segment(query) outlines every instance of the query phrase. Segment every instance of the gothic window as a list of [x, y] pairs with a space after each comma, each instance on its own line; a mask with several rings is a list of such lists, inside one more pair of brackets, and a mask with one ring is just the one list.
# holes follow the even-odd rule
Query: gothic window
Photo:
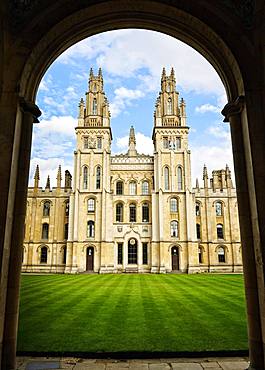
[[164, 182], [165, 190], [169, 190], [169, 169], [168, 167], [164, 167]]
[[41, 249], [40, 259], [40, 263], [47, 263], [48, 251], [47, 247], [43, 246]]
[[69, 202], [66, 202], [65, 205], [65, 216], [69, 216]]
[[118, 195], [122, 195], [123, 193], [123, 182], [121, 181], [117, 181], [116, 186], [116, 194]]
[[178, 222], [174, 220], [173, 222], [172, 220], [170, 224], [171, 228], [171, 236], [174, 237], [178, 237]]
[[179, 165], [177, 168], [177, 177], [178, 189], [179, 191], [183, 189], [183, 182], [182, 169]]
[[101, 137], [97, 137], [97, 149], [102, 149], [102, 138]]
[[149, 222], [149, 207], [148, 203], [144, 203], [142, 206], [142, 222]]
[[199, 247], [198, 250], [198, 255], [199, 263], [203, 263], [203, 252], [202, 247]]
[[215, 208], [216, 216], [221, 216], [223, 215], [223, 211], [222, 204], [221, 202], [216, 202], [215, 204]]
[[170, 212], [172, 213], [176, 213], [178, 210], [178, 202], [176, 198], [171, 198], [170, 201]]
[[118, 243], [118, 264], [123, 264], [123, 243]]
[[45, 203], [44, 201], [43, 210], [43, 216], [46, 217], [50, 215], [50, 202], [46, 201]]
[[195, 210], [196, 216], [200, 216], [200, 203], [196, 203], [195, 208]]
[[83, 189], [87, 189], [88, 185], [88, 169], [86, 165], [83, 169]]
[[129, 194], [132, 195], [136, 195], [136, 190], [137, 186], [135, 181], [131, 181], [129, 184]]
[[137, 241], [134, 239], [130, 239], [128, 243], [128, 264], [137, 264]]
[[136, 222], [136, 205], [134, 204], [130, 204], [129, 209], [129, 222]]
[[225, 249], [223, 247], [219, 247], [218, 250], [218, 261], [219, 263], [223, 263], [227, 262], [225, 260]]
[[64, 232], [64, 239], [68, 239], [68, 223], [65, 223]]
[[169, 147], [169, 142], [168, 137], [163, 137], [163, 147], [164, 149], [168, 149]]
[[167, 114], [171, 115], [172, 113], [172, 99], [170, 98], [168, 98], [167, 105]]
[[176, 138], [176, 142], [175, 140], [176, 145], [175, 146], [177, 150], [181, 149], [181, 139], [180, 138]]
[[93, 198], [89, 198], [87, 202], [87, 211], [90, 212], [94, 212], [95, 210], [95, 199]]
[[196, 225], [196, 229], [197, 239], [201, 239], [201, 228], [200, 224], [197, 223]]
[[148, 181], [143, 181], [142, 184], [142, 195], [148, 195], [149, 193], [149, 185]]
[[84, 149], [88, 149], [88, 137], [84, 137]]
[[93, 115], [97, 115], [97, 100], [95, 97], [93, 100], [92, 113]]
[[67, 250], [65, 245], [62, 249], [62, 254], [63, 252], [62, 259], [62, 263], [65, 264], [66, 264], [66, 260]]
[[91, 221], [91, 220], [87, 222], [87, 237], [93, 238], [95, 235], [95, 228], [94, 221]]
[[96, 189], [100, 189], [101, 185], [101, 170], [100, 166], [97, 166], [96, 171]]
[[217, 224], [217, 238], [220, 239], [224, 239], [223, 226], [222, 224]]
[[48, 240], [49, 230], [49, 225], [48, 223], [44, 223], [43, 225], [42, 223], [42, 239], [44, 240]]
[[143, 243], [142, 246], [142, 254], [143, 252], [142, 259], [142, 263], [144, 264], [148, 264], [148, 243]]
[[116, 206], [116, 222], [123, 222], [123, 205], [122, 203], [118, 203]]

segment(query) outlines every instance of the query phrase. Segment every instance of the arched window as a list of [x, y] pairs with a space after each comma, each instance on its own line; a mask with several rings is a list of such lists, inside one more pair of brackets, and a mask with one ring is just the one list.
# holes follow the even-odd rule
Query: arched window
[[65, 216], [69, 216], [69, 203], [68, 200], [65, 204]]
[[169, 190], [169, 169], [166, 165], [166, 167], [164, 167], [164, 182], [165, 190]]
[[176, 198], [171, 198], [170, 201], [170, 211], [171, 213], [175, 213], [178, 212], [178, 202]]
[[178, 229], [178, 222], [174, 220], [175, 221], [171, 221], [170, 225], [171, 231], [171, 236], [174, 237], [178, 237], [179, 234]]
[[134, 204], [130, 204], [129, 209], [129, 222], [136, 222], [136, 205]]
[[176, 140], [176, 148], [177, 150], [181, 149], [181, 139], [177, 137]]
[[48, 223], [44, 223], [43, 225], [42, 223], [42, 239], [47, 240], [48, 240], [49, 232], [49, 225]]
[[203, 251], [202, 247], [199, 247], [198, 250], [198, 259], [200, 264], [203, 263]]
[[48, 251], [47, 247], [43, 246], [41, 249], [40, 258], [40, 263], [47, 263]]
[[116, 194], [118, 195], [122, 195], [123, 193], [123, 182], [121, 181], [117, 181], [116, 186]]
[[129, 194], [132, 195], [136, 195], [136, 192], [137, 186], [135, 181], [131, 181], [129, 184]]
[[223, 226], [222, 224], [217, 224], [217, 238], [220, 239], [224, 239]]
[[137, 264], [137, 240], [133, 239], [130, 239], [128, 243], [128, 264]]
[[64, 239], [68, 239], [68, 223], [65, 223], [64, 232]]
[[43, 207], [43, 216], [46, 217], [50, 215], [50, 202], [46, 201], [45, 200]]
[[92, 110], [92, 114], [94, 115], [97, 115], [97, 100], [95, 97], [93, 100]]
[[88, 137], [84, 137], [83, 139], [84, 145], [83, 144], [84, 149], [88, 149]]
[[170, 98], [168, 98], [167, 105], [167, 114], [171, 115], [172, 113], [172, 99]]
[[219, 247], [218, 250], [218, 261], [219, 263], [223, 263], [226, 262], [225, 259], [225, 249], [223, 247]]
[[123, 205], [122, 203], [118, 203], [117, 205], [116, 203], [116, 222], [123, 222]]
[[100, 166], [97, 166], [96, 171], [96, 189], [100, 189], [101, 185], [101, 170]]
[[142, 222], [149, 222], [149, 207], [148, 203], [144, 203], [142, 206]]
[[87, 202], [87, 211], [90, 212], [94, 212], [95, 210], [95, 199], [93, 198], [89, 198]]
[[215, 204], [215, 208], [216, 216], [222, 216], [223, 214], [223, 210], [222, 203], [220, 202], [216, 202]]
[[86, 165], [83, 169], [83, 189], [87, 189], [88, 185], [88, 169]]
[[102, 137], [97, 137], [97, 149], [102, 149]]
[[148, 181], [143, 181], [142, 184], [142, 195], [148, 195], [149, 193], [149, 185]]
[[87, 237], [93, 238], [95, 235], [95, 230], [94, 221], [91, 220], [87, 222]]
[[200, 224], [197, 223], [196, 225], [196, 229], [197, 239], [201, 239], [201, 228]]
[[179, 165], [177, 168], [177, 177], [178, 189], [179, 191], [183, 189], [183, 182], [182, 169]]
[[66, 264], [67, 250], [65, 245], [62, 249], [62, 263], [65, 264]]
[[195, 206], [195, 210], [196, 216], [200, 216], [201, 212], [200, 211], [200, 203], [197, 202]]

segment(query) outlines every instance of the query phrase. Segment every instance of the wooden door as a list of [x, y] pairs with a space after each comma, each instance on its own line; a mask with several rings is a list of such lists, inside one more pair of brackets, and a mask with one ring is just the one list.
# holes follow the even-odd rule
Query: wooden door
[[94, 249], [93, 247], [89, 247], [87, 248], [86, 265], [86, 270], [89, 271], [93, 271], [94, 269]]
[[179, 270], [179, 249], [177, 247], [173, 247], [172, 250], [172, 270]]

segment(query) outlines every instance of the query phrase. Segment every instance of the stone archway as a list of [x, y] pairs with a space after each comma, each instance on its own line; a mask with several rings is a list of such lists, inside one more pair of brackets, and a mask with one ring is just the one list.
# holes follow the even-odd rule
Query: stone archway
[[[243, 262], [246, 285], [250, 356], [252, 367], [258, 369], [264, 368], [265, 319], [264, 315], [265, 301], [264, 285], [265, 239], [265, 206], [264, 187], [265, 131], [263, 125], [265, 104], [264, 77], [263, 71], [265, 46], [262, 42], [264, 28], [263, 16], [265, 12], [265, 6], [263, 0], [257, 0], [255, 10], [253, 5], [245, 9], [240, 5], [236, 8], [232, 2], [217, 2], [213, 4], [197, 2], [180, 1], [176, 4], [169, 0], [161, 2], [153, 0], [136, 1], [122, 0], [107, 0], [98, 4], [93, 2], [69, 1], [67, 7], [63, 6], [63, 2], [32, 1], [24, 2], [3, 0], [0, 11], [3, 21], [0, 25], [2, 46], [0, 52], [0, 90], [1, 94], [0, 107], [0, 137], [1, 147], [0, 182], [2, 186], [0, 193], [0, 245], [1, 271], [0, 338], [4, 348], [1, 354], [2, 368], [15, 369], [16, 337], [21, 257], [16, 246], [22, 246], [32, 128], [32, 122], [36, 122], [40, 112], [34, 101], [41, 78], [52, 61], [68, 47], [87, 36], [107, 30], [132, 27], [149, 29], [159, 31], [180, 39], [196, 49], [215, 67], [225, 86], [229, 103], [223, 111], [226, 120], [230, 121], [239, 205], [239, 213], [241, 229]], [[10, 13], [10, 2], [15, 7], [15, 11]], [[256, 63], [255, 68], [250, 68], [250, 63]]]

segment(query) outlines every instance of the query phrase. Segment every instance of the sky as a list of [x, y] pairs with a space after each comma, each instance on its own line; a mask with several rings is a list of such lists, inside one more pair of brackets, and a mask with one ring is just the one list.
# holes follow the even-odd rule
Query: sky
[[112, 154], [127, 152], [129, 127], [133, 124], [136, 134], [137, 149], [139, 153], [153, 154], [152, 132], [153, 126], [153, 115], [156, 99], [160, 90], [162, 68], [165, 67], [168, 75], [172, 66], [175, 70], [177, 90], [186, 102], [187, 124], [190, 128], [189, 145], [191, 152], [192, 176], [194, 186], [197, 177], [202, 187], [202, 168], [206, 163], [209, 176], [212, 170], [224, 168], [227, 163], [233, 172], [232, 152], [229, 125], [223, 122], [223, 117], [220, 112], [227, 101], [225, 91], [219, 76], [207, 60], [191, 47], [176, 39], [161, 33], [144, 30], [129, 29], [105, 32], [83, 40], [68, 49], [49, 67], [40, 84], [37, 97], [37, 103], [42, 112], [39, 123], [34, 125], [29, 185], [32, 186], [34, 173], [37, 163], [40, 169], [40, 185], [44, 187], [49, 174], [51, 179], [51, 186], [56, 186], [56, 176], [59, 163], [62, 167], [62, 171], [68, 170], [73, 174], [73, 155], [76, 145], [75, 128], [77, 124], [78, 106], [81, 97], [85, 97], [88, 86], [89, 71], [91, 66], [96, 74], [100, 66], [103, 70], [104, 89], [110, 104], [112, 135], [113, 133]]

